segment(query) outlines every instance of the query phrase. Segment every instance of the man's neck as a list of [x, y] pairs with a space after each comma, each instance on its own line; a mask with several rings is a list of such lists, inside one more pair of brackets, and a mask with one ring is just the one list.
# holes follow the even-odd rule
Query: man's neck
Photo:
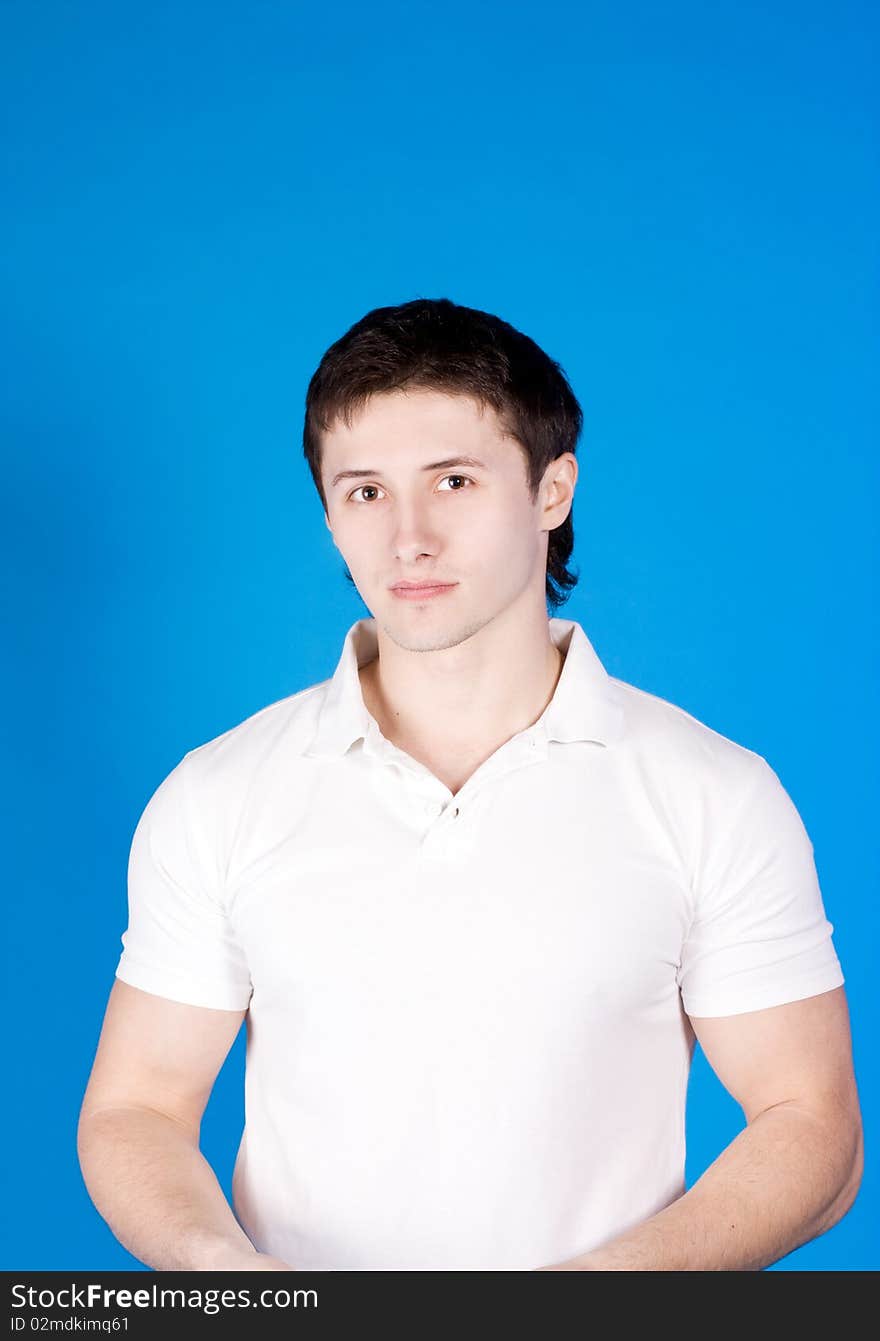
[[435, 761], [484, 758], [540, 717], [553, 696], [565, 658], [552, 642], [546, 617], [525, 629], [488, 626], [456, 646], [432, 652], [415, 652], [400, 648], [378, 628], [379, 655], [359, 671], [364, 703], [386, 738], [419, 759]]

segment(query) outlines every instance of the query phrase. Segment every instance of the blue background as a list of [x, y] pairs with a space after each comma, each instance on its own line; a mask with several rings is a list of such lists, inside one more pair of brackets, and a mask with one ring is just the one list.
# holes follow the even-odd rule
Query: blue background
[[[273, 701], [332, 674], [347, 626], [366, 612], [344, 577], [300, 450], [306, 382], [328, 344], [372, 306], [439, 295], [495, 312], [532, 336], [565, 367], [586, 414], [574, 516], [580, 585], [559, 616], [581, 621], [610, 673], [670, 700], [770, 761], [808, 827], [847, 985], [869, 1160], [858, 1202], [838, 1227], [784, 1259], [777, 1269], [878, 1268], [876, 1001], [878, 752], [876, 595], [877, 395], [868, 373], [877, 351], [876, 10], [860, 3], [535, 3], [213, 4], [22, 3], [2, 5], [2, 85], [7, 101], [3, 428], [4, 623], [11, 631], [5, 700], [7, 1078], [4, 1268], [85, 1269], [136, 1267], [93, 1209], [78, 1172], [74, 1128], [126, 922], [125, 870], [132, 831], [149, 795], [183, 754]], [[741, 1113], [697, 1053], [692, 1076], [688, 1171], [690, 1184], [742, 1126]], [[242, 1118], [243, 1032], [219, 1080], [204, 1120], [204, 1149], [227, 1191]]]

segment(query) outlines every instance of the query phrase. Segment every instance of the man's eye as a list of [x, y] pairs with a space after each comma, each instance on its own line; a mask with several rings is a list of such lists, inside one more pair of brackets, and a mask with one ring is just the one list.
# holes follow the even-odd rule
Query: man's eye
[[[378, 486], [370, 485], [363, 485], [353, 490], [349, 497], [350, 499], [354, 499], [356, 494], [366, 490], [371, 490], [374, 492], [378, 492]], [[369, 499], [361, 499], [356, 501], [364, 502], [373, 500]]]
[[[372, 497], [355, 498], [359, 494], [363, 495], [365, 491], [370, 491], [373, 496], [380, 492], [379, 486], [366, 484], [358, 487], [349, 495], [349, 499], [360, 503], [374, 501]], [[474, 484], [470, 478], [459, 474], [444, 476], [441, 484], [451, 481], [459, 481], [456, 486], [445, 491], [456, 492], [461, 491], [468, 486]]]

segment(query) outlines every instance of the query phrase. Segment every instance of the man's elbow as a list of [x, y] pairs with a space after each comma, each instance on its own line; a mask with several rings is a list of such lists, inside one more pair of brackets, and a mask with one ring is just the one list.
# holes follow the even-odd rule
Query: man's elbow
[[830, 1140], [842, 1153], [841, 1166], [842, 1170], [838, 1179], [838, 1190], [827, 1208], [821, 1233], [833, 1227], [849, 1212], [856, 1200], [861, 1184], [864, 1166], [864, 1142], [863, 1127], [860, 1112], [856, 1111], [843, 1124], [839, 1121], [829, 1135]]
[[839, 1219], [850, 1210], [856, 1199], [861, 1185], [864, 1167], [864, 1137], [861, 1117], [858, 1113], [853, 1123], [852, 1143], [854, 1148], [849, 1175], [843, 1192], [841, 1196], [841, 1207]]

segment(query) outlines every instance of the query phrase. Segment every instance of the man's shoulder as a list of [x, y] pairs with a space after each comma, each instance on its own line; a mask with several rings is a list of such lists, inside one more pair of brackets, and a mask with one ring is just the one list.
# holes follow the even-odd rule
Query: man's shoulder
[[615, 677], [609, 677], [624, 711], [627, 753], [641, 769], [657, 770], [677, 785], [728, 785], [736, 791], [748, 785], [765, 762], [760, 754], [674, 702]]
[[330, 680], [326, 679], [296, 691], [257, 710], [220, 734], [192, 748], [187, 755], [190, 772], [204, 779], [210, 778], [220, 782], [246, 778], [269, 763], [290, 764], [303, 757], [315, 734], [321, 709]]

